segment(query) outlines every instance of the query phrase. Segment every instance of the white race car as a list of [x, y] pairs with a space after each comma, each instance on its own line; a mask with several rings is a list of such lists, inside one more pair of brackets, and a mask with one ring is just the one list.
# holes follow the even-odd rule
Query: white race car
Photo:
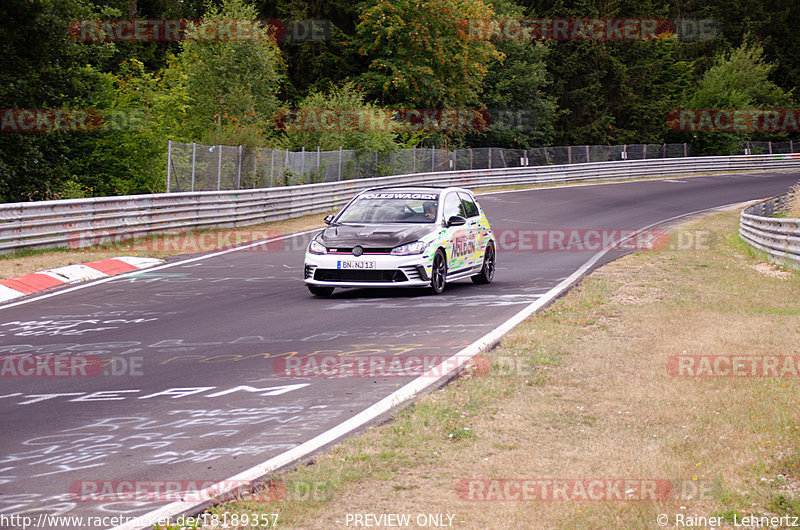
[[495, 269], [496, 251], [494, 236], [488, 221], [472, 192], [463, 188], [407, 187], [370, 188], [355, 196], [338, 214], [325, 217], [328, 226], [313, 238], [306, 250], [304, 273], [305, 283], [312, 294], [319, 296], [330, 296], [336, 287], [358, 288], [413, 287], [430, 287], [435, 294], [442, 293], [447, 282], [470, 277], [474, 283], [488, 283], [492, 281]]

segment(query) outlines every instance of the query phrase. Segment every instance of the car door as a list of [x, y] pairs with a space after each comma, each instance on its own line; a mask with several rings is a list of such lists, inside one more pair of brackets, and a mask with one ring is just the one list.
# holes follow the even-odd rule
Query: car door
[[[447, 242], [448, 273], [454, 273], [469, 267], [468, 262], [468, 257], [470, 248], [468, 230], [466, 225], [459, 225], [446, 227], [445, 237]], [[451, 217], [456, 216], [464, 217], [464, 206], [460, 196], [457, 192], [451, 191], [445, 195], [442, 208], [442, 218], [445, 225]]]
[[465, 226], [467, 230], [467, 247], [469, 251], [466, 261], [466, 266], [470, 267], [475, 266], [482, 262], [483, 254], [483, 249], [485, 248], [484, 235], [485, 231], [480, 221], [480, 213], [478, 208], [470, 194], [463, 192], [458, 192], [462, 205], [463, 216], [467, 221]]

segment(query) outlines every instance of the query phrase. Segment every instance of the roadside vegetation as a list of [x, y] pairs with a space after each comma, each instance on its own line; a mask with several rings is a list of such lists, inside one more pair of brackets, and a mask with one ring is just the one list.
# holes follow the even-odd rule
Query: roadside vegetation
[[[718, 517], [724, 527], [746, 516], [800, 516], [800, 390], [797, 377], [678, 377], [670, 372], [669, 359], [680, 355], [769, 356], [799, 355], [800, 276], [760, 260], [736, 234], [738, 211], [708, 216], [671, 230], [670, 243], [655, 250], [628, 255], [595, 271], [551, 307], [525, 321], [504, 338], [499, 347], [485, 355], [492, 366], [479, 362], [463, 377], [409, 405], [388, 422], [349, 439], [307, 464], [273, 477], [287, 486], [285, 500], [267, 503], [239, 502], [213, 507], [210, 513], [279, 513], [279, 526], [290, 528], [339, 527], [350, 513], [455, 513], [454, 524], [461, 528], [654, 528], [659, 514], [667, 514], [672, 527], [677, 517]], [[475, 502], [459, 497], [459, 482], [465, 479], [666, 479], [676, 487], [672, 495], [658, 501]]]
[[[186, 0], [179, 2], [146, 2], [131, 0], [15, 0], [1, 3], [3, 52], [0, 56], [0, 203], [161, 192], [165, 187], [167, 141], [313, 150], [338, 148], [384, 152], [414, 146], [534, 148], [548, 145], [691, 143], [702, 154], [737, 153], [742, 140], [800, 140], [797, 131], [710, 133], [677, 132], [669, 129], [666, 114], [678, 108], [797, 108], [800, 36], [791, 22], [800, 18], [800, 4], [790, 3], [778, 9], [767, 0], [722, 2], [714, 0], [622, 3], [588, 0], [568, 3], [533, 0], [438, 0], [422, 3], [403, 0], [332, 1]], [[277, 118], [286, 109], [386, 111], [401, 109], [447, 109], [520, 113], [524, 127], [491, 126], [477, 130], [399, 130], [393, 126], [378, 130], [289, 130]], [[662, 20], [663, 32], [648, 40], [558, 40], [524, 39], [499, 31], [496, 22], [511, 19], [622, 19], [632, 17]], [[193, 19], [181, 41], [115, 40], [90, 22], [111, 19]], [[17, 119], [23, 109], [62, 109], [93, 114], [99, 127], [53, 133], [27, 130]], [[248, 39], [202, 39], [226, 20], [272, 20], [271, 24], [247, 33]]]

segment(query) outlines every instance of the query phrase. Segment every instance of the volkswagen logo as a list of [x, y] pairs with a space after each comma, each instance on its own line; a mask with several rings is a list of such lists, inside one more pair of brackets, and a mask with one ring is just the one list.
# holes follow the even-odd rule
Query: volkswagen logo
[[354, 247], [352, 251], [352, 254], [357, 257], [362, 255], [363, 253], [363, 249], [362, 247], [357, 245], [357, 246]]

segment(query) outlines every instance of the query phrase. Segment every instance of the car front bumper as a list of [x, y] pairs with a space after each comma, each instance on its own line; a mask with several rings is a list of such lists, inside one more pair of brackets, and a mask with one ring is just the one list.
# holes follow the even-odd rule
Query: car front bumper
[[[395, 256], [384, 254], [367, 254], [356, 257], [351, 254], [313, 254], [306, 252], [303, 281], [310, 286], [361, 288], [415, 287], [429, 287], [432, 264], [432, 256], [427, 253], [408, 256]], [[342, 268], [354, 263], [365, 268]], [[374, 262], [374, 268], [366, 268], [370, 262]]]

